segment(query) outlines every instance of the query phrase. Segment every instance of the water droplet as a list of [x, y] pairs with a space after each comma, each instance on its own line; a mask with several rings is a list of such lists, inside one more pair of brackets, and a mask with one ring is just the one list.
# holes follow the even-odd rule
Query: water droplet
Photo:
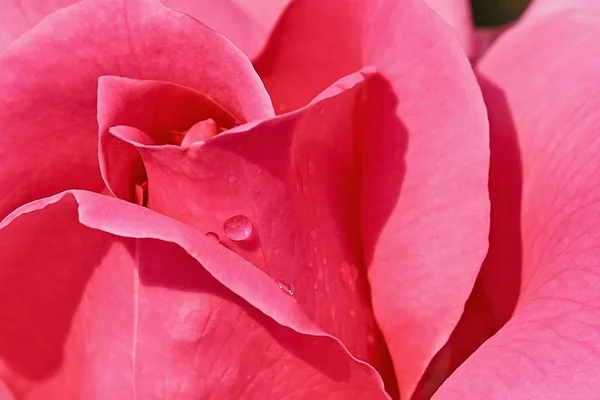
[[318, 114], [320, 115], [324, 114], [324, 109], [323, 107], [319, 107], [318, 110]]
[[329, 285], [327, 285], [325, 289], [326, 289], [326, 292], [330, 292], [331, 289]]
[[313, 252], [316, 253], [317, 253], [319, 249], [318, 248], [317, 246], [313, 246]]
[[316, 239], [317, 235], [316, 231], [314, 230], [310, 230], [310, 236], [312, 239]]
[[294, 294], [294, 289], [292, 285], [288, 282], [284, 280], [281, 280], [277, 281], [277, 284], [280, 290], [281, 290], [285, 293], [291, 296]]
[[314, 173], [316, 168], [313, 161], [312, 160], [308, 162], [308, 172], [309, 174], [313, 174]]
[[260, 174], [264, 171], [260, 168], [258, 168], [256, 172], [258, 173], [256, 174]]
[[313, 267], [314, 263], [310, 261], [309, 260], [308, 265], [309, 267]]
[[322, 262], [325, 266], [326, 265], [328, 261], [326, 257], [324, 257], [322, 258]]
[[352, 318], [356, 317], [356, 313], [355, 311], [351, 309], [349, 312], [351, 317], [354, 317]]
[[216, 233], [212, 232], [208, 232], [204, 235], [206, 235], [206, 237], [217, 243], [221, 242], [220, 241], [219, 237]]
[[249, 238], [252, 233], [253, 227], [251, 222], [246, 216], [242, 215], [236, 215], [229, 218], [224, 222], [223, 227], [224, 231], [228, 238], [234, 241], [243, 241]]
[[228, 182], [233, 183], [233, 182], [237, 181], [237, 176], [232, 174], [228, 176]]

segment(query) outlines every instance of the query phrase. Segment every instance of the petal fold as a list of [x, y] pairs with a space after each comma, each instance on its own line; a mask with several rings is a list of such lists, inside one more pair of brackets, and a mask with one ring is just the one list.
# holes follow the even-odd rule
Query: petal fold
[[333, 81], [363, 67], [375, 67], [381, 78], [364, 92], [369, 103], [361, 146], [360, 187], [361, 242], [368, 268], [374, 310], [393, 357], [402, 398], [410, 398], [430, 361], [447, 340], [461, 315], [486, 252], [489, 223], [489, 203], [487, 187], [489, 152], [487, 118], [482, 98], [468, 59], [454, 32], [421, 1], [344, 1], [340, 4], [299, 0], [291, 4], [281, 18], [265, 50], [254, 63], [272, 97], [276, 110], [280, 113], [303, 106]]
[[426, 0], [427, 4], [454, 29], [465, 51], [469, 57], [475, 56], [475, 42], [474, 29], [471, 14], [471, 2], [466, 0]]
[[[496, 42], [480, 62], [478, 68], [490, 116], [492, 160], [490, 178], [492, 221], [488, 259], [483, 267], [480, 282], [491, 302], [495, 322], [506, 323], [496, 334], [485, 342], [444, 384], [436, 394], [435, 399], [490, 398], [549, 399], [580, 399], [593, 398], [600, 390], [599, 372], [600, 358], [600, 300], [598, 296], [600, 277], [598, 239], [600, 235], [600, 179], [598, 174], [600, 154], [599, 128], [600, 80], [595, 72], [600, 68], [600, 47], [596, 39], [600, 33], [597, 20], [584, 13], [547, 13], [545, 18], [525, 18]], [[519, 68], [514, 68], [514, 60], [519, 60]]]
[[[372, 313], [364, 264], [360, 250], [360, 235], [358, 217], [360, 148], [356, 147], [364, 133], [359, 119], [369, 112], [363, 94], [374, 75], [373, 71], [363, 71], [346, 77], [320, 95], [319, 100], [295, 112], [233, 128], [204, 142], [187, 147], [155, 143], [142, 126], [113, 126], [108, 134], [115, 143], [113, 160], [132, 159], [139, 152], [148, 180], [148, 207], [197, 228], [203, 232], [218, 235], [221, 242], [270, 275], [273, 279], [285, 281], [293, 285], [296, 298], [310, 316], [327, 332], [341, 339], [354, 355], [376, 366], [393, 386], [394, 379], [390, 361]], [[231, 235], [226, 220], [245, 218], [251, 231], [246, 241]], [[128, 173], [110, 173], [112, 177], [127, 177]], [[128, 122], [116, 119], [112, 123], [119, 124]]]
[[338, 340], [322, 332], [301, 309], [293, 297], [281, 291], [273, 280], [235, 254], [192, 228], [147, 209], [120, 200], [89, 192], [70, 191], [23, 206], [0, 223], [0, 236], [7, 245], [0, 250], [1, 272], [11, 286], [0, 291], [0, 314], [10, 329], [0, 331], [0, 378], [5, 380], [17, 397], [28, 400], [63, 398], [105, 399], [134, 397], [148, 399], [217, 397], [247, 399], [261, 398], [278, 399], [287, 396], [326, 398], [352, 397], [387, 398], [378, 375], [370, 366], [352, 357]]
[[207, 95], [233, 112], [255, 119], [267, 117], [273, 114], [269, 96], [246, 56], [227, 39], [188, 16], [170, 10], [153, 0], [122, 1], [118, 0], [85, 1], [53, 13], [13, 43], [0, 57], [0, 90], [4, 94], [0, 100], [0, 155], [4, 167], [0, 172], [0, 185], [11, 190], [0, 199], [0, 218], [25, 202], [72, 188], [100, 191], [104, 188], [99, 172], [97, 157], [96, 91], [98, 78], [103, 75], [110, 75], [166, 81], [193, 89]]

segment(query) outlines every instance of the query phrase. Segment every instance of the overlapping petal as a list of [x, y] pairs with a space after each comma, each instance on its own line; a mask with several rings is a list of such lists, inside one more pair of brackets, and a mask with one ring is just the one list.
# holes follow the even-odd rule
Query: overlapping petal
[[[490, 115], [492, 158], [490, 180], [492, 215], [490, 251], [478, 282], [491, 302], [493, 315], [497, 323], [508, 321], [500, 331], [486, 342], [452, 375], [435, 396], [440, 399], [456, 398], [585, 399], [595, 397], [600, 389], [599, 374], [600, 357], [599, 334], [600, 300], [597, 289], [600, 284], [599, 249], [600, 182], [598, 172], [600, 165], [599, 119], [598, 115], [600, 82], [596, 72], [600, 66], [600, 47], [596, 39], [600, 34], [600, 15], [589, 8], [587, 13], [557, 12], [556, 3], [539, 1], [522, 22], [499, 39], [481, 61], [478, 68]], [[571, 2], [569, 9], [584, 6], [586, 2]], [[518, 68], [514, 68], [514, 60], [519, 60]]]
[[[140, 96], [138, 88], [154, 84], [150, 82], [125, 83], [131, 91], [126, 95], [124, 86], [109, 88], [114, 78], [101, 83], [100, 101], [112, 97], [130, 101], [105, 101], [109, 109], [135, 110], [147, 107], [148, 113], [108, 112], [99, 120], [102, 137], [115, 146], [103, 148], [102, 160], [114, 160], [107, 164], [106, 174], [125, 183], [139, 151], [148, 179], [148, 207], [207, 232], [218, 235], [223, 243], [277, 280], [284, 280], [293, 285], [296, 298], [310, 316], [327, 332], [339, 338], [353, 354], [377, 367], [393, 386], [393, 372], [387, 351], [373, 317], [361, 251], [358, 218], [360, 141], [370, 133], [363, 128], [372, 116], [366, 91], [375, 78], [373, 72], [365, 71], [347, 77], [321, 94], [318, 101], [297, 111], [271, 119], [239, 126], [204, 142], [185, 147], [160, 143], [155, 132], [160, 130], [157, 110]], [[224, 221], [236, 216], [247, 218], [252, 228], [251, 236], [243, 241], [229, 237]], [[384, 105], [380, 109], [393, 108], [393, 104]], [[166, 96], [157, 96], [158, 103]], [[163, 104], [162, 111], [170, 107]]]
[[[263, 47], [272, 29], [280, 15], [290, 0], [163, 0], [162, 3], [175, 10], [189, 15], [228, 37], [250, 57], [255, 56]], [[79, 0], [8, 0], [2, 3], [2, 14], [0, 14], [0, 52], [25, 32], [33, 27], [48, 15], [54, 12], [77, 2]]]
[[4, 216], [17, 206], [31, 200], [71, 188], [83, 188], [96, 191], [103, 190], [97, 160], [96, 88], [99, 75], [110, 75], [161, 80], [189, 87], [211, 97], [233, 113], [240, 113], [252, 118], [262, 118], [273, 114], [269, 97], [246, 56], [224, 37], [187, 16], [173, 11], [152, 0], [121, 1], [117, 0], [93, 1], [89, 0], [55, 12], [11, 45], [9, 49], [0, 55], [0, 89], [3, 94], [0, 100], [0, 157], [4, 166], [0, 171], [0, 184], [4, 192], [0, 202], [0, 216]]
[[473, 24], [471, 14], [471, 5], [470, 1], [464, 0], [426, 0], [426, 3], [452, 27], [456, 33], [465, 51], [470, 58], [476, 55], [476, 47]]
[[[387, 399], [380, 378], [370, 366], [353, 358], [338, 340], [322, 332], [301, 309], [295, 299], [280, 290], [272, 279], [226, 248], [214, 242], [195, 229], [152, 211], [120, 200], [89, 192], [70, 191], [23, 206], [0, 223], [1, 251], [0, 309], [3, 325], [0, 335], [0, 376], [14, 396], [21, 399], [109, 398], [192, 399], [211, 397], [248, 399], [315, 398], [360, 398]], [[70, 243], [70, 251], [65, 251], [64, 243]]]
[[301, 107], [332, 81], [367, 65], [373, 65], [383, 78], [367, 90], [370, 115], [364, 128], [366, 134], [361, 143], [361, 219], [362, 243], [369, 272], [374, 310], [393, 356], [402, 397], [410, 397], [431, 359], [447, 340], [462, 312], [487, 248], [489, 210], [487, 189], [488, 149], [487, 120], [482, 100], [468, 61], [454, 33], [421, 1], [346, 1], [339, 3], [301, 1], [293, 2], [283, 15], [265, 51], [255, 64], [268, 89], [279, 113]]
[[0, 15], [0, 53], [17, 38], [40, 22], [45, 17], [52, 12], [68, 6], [76, 2], [78, 0], [5, 0], [2, 4], [2, 12]]
[[161, 0], [167, 6], [190, 15], [203, 23], [228, 37], [251, 58], [257, 55], [264, 46], [270, 34], [273, 27], [290, 0]]

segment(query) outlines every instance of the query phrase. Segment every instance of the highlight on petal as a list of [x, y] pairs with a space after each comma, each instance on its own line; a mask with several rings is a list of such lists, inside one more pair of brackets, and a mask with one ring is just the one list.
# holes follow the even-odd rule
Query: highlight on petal
[[0, 53], [16, 39], [39, 22], [45, 17], [52, 12], [68, 6], [76, 2], [78, 0], [3, 0], [2, 5], [2, 13], [0, 13]]
[[0, 218], [25, 202], [71, 188], [81, 188], [96, 191], [105, 189], [99, 173], [97, 157], [96, 90], [98, 77], [110, 75], [166, 81], [198, 91], [211, 98], [235, 114], [242, 114], [251, 119], [265, 118], [273, 114], [270, 98], [246, 56], [227, 39], [188, 16], [174, 12], [153, 0], [85, 0], [70, 7], [56, 11], [14, 42], [0, 57], [0, 91], [4, 94], [0, 99], [0, 154], [3, 164], [0, 174], [0, 186], [11, 189], [0, 198]]
[[[109, 161], [104, 175], [113, 178], [112, 187], [121, 187], [132, 196], [135, 186], [127, 177], [136, 175], [134, 158], [139, 156], [148, 184], [147, 207], [177, 219], [206, 233], [217, 235], [222, 243], [270, 275], [272, 279], [288, 282], [293, 288], [294, 296], [306, 311], [324, 331], [339, 338], [355, 356], [370, 363], [380, 371], [393, 393], [394, 375], [388, 353], [373, 317], [360, 245], [358, 219], [360, 147], [356, 147], [368, 133], [358, 121], [370, 112], [364, 93], [373, 78], [373, 71], [361, 71], [342, 80], [321, 95], [320, 100], [298, 111], [274, 118], [238, 126], [220, 133], [205, 141], [187, 146], [161, 142], [156, 132], [161, 130], [157, 118], [123, 119], [132, 113], [99, 119], [109, 145], [102, 148], [101, 158]], [[151, 87], [157, 83], [128, 82], [130, 92], [116, 91], [115, 99], [133, 99], [127, 106], [140, 111], [139, 115], [155, 115], [155, 103], [146, 102], [136, 88]], [[172, 98], [162, 93], [153, 99], [158, 103]], [[391, 109], [394, 104], [382, 104], [380, 109]], [[110, 101], [110, 105], [118, 109], [121, 103]]]
[[467, 0], [424, 0], [428, 5], [454, 29], [466, 53], [470, 57], [474, 57], [476, 54], [473, 23], [471, 15], [471, 2]]
[[[436, 394], [435, 399], [494, 398], [586, 399], [596, 397], [600, 390], [600, 340], [600, 301], [598, 290], [600, 283], [599, 248], [600, 204], [600, 142], [598, 138], [600, 119], [597, 111], [600, 106], [600, 78], [596, 72], [600, 67], [600, 47], [596, 39], [600, 33], [598, 18], [580, 13], [557, 13], [542, 19], [532, 18], [523, 20], [496, 42], [480, 63], [478, 69], [490, 115], [492, 160], [490, 178], [492, 217], [489, 255], [480, 277], [480, 282], [491, 302], [494, 316], [499, 323], [508, 322], [488, 340], [447, 380]], [[513, 68], [514, 60], [519, 60], [519, 68]], [[586, 55], [585, 62], [581, 62], [582, 53]]]
[[338, 340], [324, 333], [307, 317], [293, 297], [281, 292], [273, 280], [226, 248], [214, 242], [195, 229], [144, 208], [116, 199], [85, 191], [70, 191], [23, 206], [0, 223], [0, 238], [5, 245], [0, 251], [0, 271], [4, 287], [0, 292], [0, 316], [6, 329], [0, 330], [0, 377], [16, 397], [28, 400], [75, 397], [88, 399], [127, 398], [162, 399], [166, 398], [191, 399], [211, 397], [245, 399], [278, 399], [291, 395], [319, 398], [360, 398], [387, 399], [380, 378], [370, 366], [352, 357]]
[[230, 39], [251, 58], [257, 55], [264, 46], [270, 34], [273, 27], [290, 0], [162, 0], [163, 4], [173, 9], [190, 15]]
[[469, 62], [454, 32], [420, 0], [395, 1], [383, 0], [364, 2], [344, 1], [343, 5], [300, 0], [291, 4], [281, 18], [265, 50], [255, 63], [279, 113], [302, 107], [336, 79], [366, 66], [374, 66], [381, 78], [366, 89], [367, 117], [358, 119], [365, 133], [361, 143], [360, 189], [361, 243], [368, 268], [374, 312], [391, 351], [402, 398], [410, 398], [431, 360], [448, 339], [462, 313], [487, 249], [489, 214], [487, 182], [489, 155], [487, 119], [483, 102]]

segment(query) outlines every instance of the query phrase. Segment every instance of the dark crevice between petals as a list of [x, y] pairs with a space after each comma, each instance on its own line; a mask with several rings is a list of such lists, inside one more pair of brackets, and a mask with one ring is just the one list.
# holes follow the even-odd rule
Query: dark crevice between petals
[[206, 94], [181, 86], [166, 82], [132, 79], [110, 76], [100, 78], [99, 85], [99, 105], [98, 116], [100, 128], [100, 155], [106, 183], [116, 196], [143, 206], [149, 206], [150, 200], [148, 177], [143, 161], [136, 147], [140, 146], [177, 146], [186, 149], [193, 145], [205, 142], [225, 131], [245, 122], [245, 116], [237, 116]]

